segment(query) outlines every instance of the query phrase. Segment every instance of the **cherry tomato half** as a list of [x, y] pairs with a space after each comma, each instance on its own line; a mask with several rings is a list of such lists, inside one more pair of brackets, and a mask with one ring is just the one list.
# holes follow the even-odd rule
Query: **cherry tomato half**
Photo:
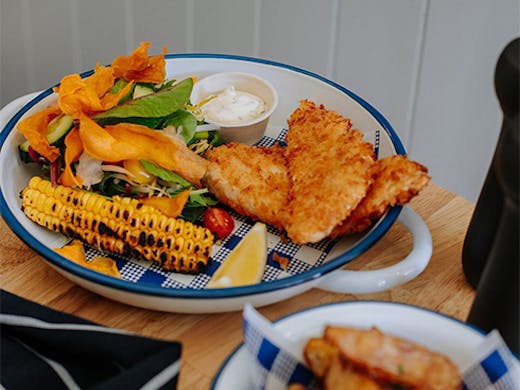
[[213, 207], [206, 210], [204, 214], [204, 224], [211, 232], [215, 234], [220, 238], [224, 237], [231, 233], [234, 227], [234, 219], [229, 213], [222, 209]]

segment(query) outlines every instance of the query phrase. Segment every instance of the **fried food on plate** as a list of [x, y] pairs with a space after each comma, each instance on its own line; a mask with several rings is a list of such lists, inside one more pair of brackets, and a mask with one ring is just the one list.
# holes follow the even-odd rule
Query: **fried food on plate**
[[307, 343], [304, 350], [304, 358], [309, 367], [316, 377], [322, 379], [325, 390], [331, 389], [346, 390], [377, 390], [383, 388], [371, 378], [359, 372], [346, 362], [344, 362], [337, 347], [323, 338], [310, 338]]
[[288, 211], [286, 230], [290, 239], [297, 243], [310, 243], [319, 241], [329, 235], [335, 226], [342, 222], [363, 199], [371, 182], [371, 167], [374, 161], [373, 145], [363, 140], [363, 133], [351, 128], [350, 121], [334, 111], [328, 110], [323, 106], [318, 106], [305, 99], [291, 115], [288, 121], [289, 127], [286, 138], [287, 142], [286, 152], [287, 168], [289, 176]]
[[[383, 333], [376, 328], [364, 329], [331, 326], [327, 326], [324, 333], [324, 337], [319, 342], [312, 338], [306, 345], [304, 351], [305, 360], [311, 369], [318, 377], [322, 377], [325, 388], [357, 388], [355, 387], [339, 387], [340, 383], [351, 381], [361, 388], [387, 389], [397, 385], [407, 388], [430, 390], [448, 390], [461, 388], [461, 378], [457, 367], [445, 356], [410, 341]], [[359, 375], [364, 376], [368, 381], [360, 381]], [[381, 387], [372, 387], [376, 385]]]
[[210, 164], [202, 181], [219, 201], [229, 206], [242, 215], [267, 223], [287, 232], [288, 237], [295, 243], [303, 244], [316, 242], [326, 237], [335, 237], [365, 231], [392, 206], [405, 204], [427, 185], [430, 179], [425, 167], [402, 156], [393, 156], [374, 161], [373, 144], [363, 140], [362, 133], [352, 128], [350, 121], [336, 112], [304, 99], [288, 120], [289, 128], [286, 138], [287, 146], [258, 147], [235, 143], [214, 148], [206, 154]]
[[323, 380], [324, 390], [392, 390], [391, 386], [386, 386], [378, 382], [373, 378], [356, 369], [355, 367], [343, 361], [343, 360], [338, 353], [333, 359]]
[[304, 351], [304, 358], [309, 367], [316, 376], [320, 378], [323, 378], [333, 361], [339, 353], [339, 350], [332, 344], [327, 341], [323, 338], [312, 338], [307, 341]]
[[342, 223], [335, 227], [331, 235], [333, 237], [361, 232], [367, 229], [391, 207], [397, 205], [403, 205], [407, 203], [424, 188], [429, 182], [430, 178], [427, 173], [427, 168], [417, 162], [409, 160], [404, 155], [396, 155], [377, 160], [373, 166], [373, 182], [369, 188], [366, 196], [354, 210]]
[[283, 148], [278, 146], [268, 147], [258, 147], [235, 143], [231, 143], [214, 148], [206, 154], [209, 161], [208, 169], [203, 179], [204, 183], [217, 199], [232, 208], [240, 214], [272, 225], [280, 229], [285, 226], [284, 211], [286, 206], [289, 183], [285, 163]]

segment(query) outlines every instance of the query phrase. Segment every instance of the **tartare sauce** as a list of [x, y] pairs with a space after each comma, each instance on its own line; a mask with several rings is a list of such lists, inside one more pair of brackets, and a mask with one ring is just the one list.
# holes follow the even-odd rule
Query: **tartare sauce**
[[236, 90], [232, 85], [212, 98], [206, 103], [202, 105], [201, 110], [206, 121], [211, 122], [216, 122], [226, 124], [231, 124], [245, 122], [257, 118], [263, 114], [266, 109], [264, 101], [260, 98], [250, 93]]

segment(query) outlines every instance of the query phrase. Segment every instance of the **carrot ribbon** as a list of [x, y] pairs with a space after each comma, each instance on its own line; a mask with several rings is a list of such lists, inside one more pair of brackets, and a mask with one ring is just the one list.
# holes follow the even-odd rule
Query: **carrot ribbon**
[[84, 150], [92, 157], [104, 162], [117, 162], [129, 159], [140, 159], [152, 161], [163, 168], [174, 171], [196, 186], [200, 186], [200, 181], [206, 170], [208, 162], [203, 158], [195, 154], [181, 141], [160, 131], [151, 129], [145, 126], [128, 123], [121, 123], [103, 128], [87, 116], [83, 115], [80, 119], [79, 133]]
[[67, 135], [65, 139], [65, 145], [66, 147], [64, 156], [65, 164], [64, 169], [60, 177], [59, 181], [61, 185], [69, 187], [74, 187], [76, 186], [81, 187], [82, 183], [81, 177], [75, 176], [71, 168], [71, 164], [79, 159], [83, 151], [83, 145], [77, 128], [73, 128]]
[[47, 127], [52, 120], [61, 114], [61, 110], [57, 107], [48, 107], [22, 120], [18, 125], [18, 131], [28, 140], [31, 147], [42, 156], [48, 159], [52, 163], [59, 157], [60, 153], [59, 148], [50, 145], [47, 138]]
[[152, 43], [149, 42], [142, 42], [139, 47], [136, 48], [130, 56], [119, 56], [113, 61], [111, 66], [114, 71], [115, 78], [123, 78], [128, 81], [153, 83], [158, 84], [163, 82], [166, 76], [165, 55], [167, 51], [166, 47], [163, 48], [163, 54], [156, 56], [148, 57], [148, 49]]

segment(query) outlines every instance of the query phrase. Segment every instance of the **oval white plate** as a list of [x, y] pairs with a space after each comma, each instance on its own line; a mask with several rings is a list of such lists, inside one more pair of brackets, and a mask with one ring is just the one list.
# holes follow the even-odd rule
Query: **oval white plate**
[[[125, 303], [156, 310], [187, 312], [215, 312], [241, 309], [246, 301], [258, 306], [282, 300], [319, 285], [322, 289], [331, 281], [329, 276], [377, 242], [400, 215], [401, 207], [392, 208], [370, 231], [341, 240], [337, 245], [324, 242], [303, 247], [286, 245], [277, 231], [270, 229], [269, 244], [272, 251], [302, 257], [290, 263], [296, 265], [286, 273], [273, 261], [268, 262], [268, 270], [262, 283], [242, 287], [215, 289], [204, 289], [216, 263], [206, 273], [195, 277], [165, 272], [152, 263], [115, 257], [123, 279], [116, 279], [80, 266], [55, 253], [52, 249], [65, 243], [64, 236], [45, 230], [28, 220], [20, 209], [19, 192], [38, 171], [21, 162], [17, 155], [17, 146], [24, 139], [16, 130], [16, 123], [22, 118], [44, 107], [57, 97], [50, 88], [30, 100], [13, 115], [11, 109], [0, 111], [0, 121], [6, 124], [0, 134], [0, 212], [9, 226], [24, 242], [41, 255], [57, 270], [79, 285], [105, 296]], [[166, 56], [167, 78], [179, 80], [196, 75], [200, 78], [213, 73], [228, 71], [253, 73], [268, 80], [279, 92], [279, 103], [270, 120], [266, 135], [267, 145], [279, 139], [288, 118], [301, 99], [313, 100], [350, 118], [354, 126], [365, 132], [375, 132], [380, 135], [376, 144], [379, 157], [405, 153], [404, 147], [392, 127], [380, 113], [364, 100], [347, 89], [318, 75], [288, 65], [247, 57], [205, 54], [182, 54]], [[416, 221], [415, 226], [423, 225], [421, 237], [426, 238], [420, 266], [413, 273], [408, 270], [398, 272], [395, 284], [404, 283], [424, 269], [431, 253], [431, 239], [424, 223], [412, 213], [407, 213]], [[232, 238], [228, 238], [220, 245], [215, 245], [211, 255], [217, 261], [221, 261], [252, 224], [236, 214], [239, 225]], [[374, 278], [374, 286], [380, 289], [395, 286], [384, 279]], [[340, 283], [348, 291], [348, 283]]]
[[[483, 332], [469, 325], [447, 316], [422, 308], [398, 303], [370, 301], [355, 301], [330, 304], [315, 307], [294, 313], [275, 322], [274, 326], [292, 341], [300, 346], [302, 351], [305, 344], [310, 337], [318, 337], [322, 335], [325, 326], [331, 324], [363, 328], [368, 328], [375, 326], [382, 331], [419, 343], [434, 351], [445, 354], [458, 366], [461, 371], [474, 362], [475, 348], [485, 339]], [[242, 343], [224, 362], [214, 379], [211, 389], [216, 390], [252, 388], [252, 370], [254, 365], [245, 347]]]

